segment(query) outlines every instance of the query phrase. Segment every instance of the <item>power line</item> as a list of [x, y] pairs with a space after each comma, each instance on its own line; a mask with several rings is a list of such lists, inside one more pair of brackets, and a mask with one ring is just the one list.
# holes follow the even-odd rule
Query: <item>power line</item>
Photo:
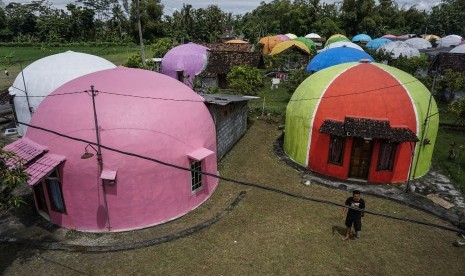
[[[116, 152], [121, 154], [146, 160], [160, 164], [169, 167], [175, 168], [181, 170], [193, 172], [212, 177], [225, 181], [241, 185], [260, 189], [284, 195], [309, 201], [341, 207], [355, 210], [378, 216], [422, 225], [462, 234], [465, 234], [465, 231], [449, 227], [427, 222], [391, 215], [373, 211], [364, 210], [326, 200], [315, 198], [309, 196], [297, 194], [283, 190], [250, 182], [242, 181], [206, 172], [195, 170], [156, 159], [130, 152], [127, 152], [103, 145], [100, 145], [100, 147], [110, 151]], [[97, 146], [97, 143], [80, 138], [74, 137], [41, 127], [35, 126], [21, 122], [17, 122], [22, 125], [23, 125], [46, 132], [51, 133], [64, 138]]]
[[[274, 102], [279, 103], [304, 101], [325, 99], [328, 98], [335, 98], [355, 95], [369, 93], [387, 89], [391, 88], [406, 85], [415, 82], [420, 82], [416, 79], [411, 81], [403, 83], [398, 83], [393, 85], [382, 87], [361, 91], [337, 95], [326, 96], [309, 98], [298, 99], [286, 101], [266, 101], [269, 103]], [[191, 102], [205, 102], [203, 101], [189, 100], [168, 98], [132, 95], [125, 93], [120, 93], [104, 91], [97, 90], [95, 91], [104, 94], [119, 96], [128, 97], [138, 98], [142, 99], [161, 100], [168, 101]], [[43, 96], [16, 96], [19, 97], [45, 97], [61, 95], [74, 94], [81, 92], [71, 92], [69, 93], [65, 93]], [[12, 87], [21, 91], [27, 92], [22, 89], [12, 86]], [[87, 90], [82, 92], [88, 92]]]
[[118, 93], [112, 92], [108, 92], [97, 90], [95, 91], [98, 93], [120, 96], [137, 98], [144, 99], [162, 100], [167, 101], [189, 102], [199, 102], [204, 103], [204, 101], [202, 100], [194, 101], [196, 100], [179, 99], [167, 98], [155, 97], [145, 96], [141, 96], [125, 94]]
[[[69, 92], [63, 93], [51, 94], [44, 96], [34, 95], [36, 96], [26, 95], [14, 95], [14, 97], [18, 97], [31, 98], [39, 97], [43, 98], [57, 96], [69, 95], [76, 94], [88, 93], [87, 94], [90, 92], [87, 90], [83, 90], [85, 91], [81, 91]], [[12, 85], [11, 87], [16, 89], [22, 92], [26, 93], [26, 91], [20, 88], [16, 87]]]

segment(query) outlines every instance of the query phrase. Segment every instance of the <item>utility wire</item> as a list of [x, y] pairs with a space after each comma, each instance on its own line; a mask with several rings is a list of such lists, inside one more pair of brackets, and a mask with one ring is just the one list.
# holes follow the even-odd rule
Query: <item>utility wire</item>
[[202, 100], [194, 101], [196, 100], [179, 99], [167, 98], [155, 97], [145, 96], [141, 96], [125, 94], [116, 93], [112, 92], [108, 92], [97, 90], [95, 91], [98, 93], [120, 96], [137, 98], [146, 99], [160, 100], [169, 101], [188, 102], [199, 102], [204, 103], [204, 101]]
[[[391, 88], [408, 84], [420, 81], [418, 80], [413, 80], [408, 82], [395, 84], [390, 86], [381, 87], [368, 90], [361, 91], [349, 93], [338, 95], [327, 96], [308, 98], [298, 99], [286, 101], [267, 101], [268, 103], [275, 102], [281, 103], [288, 102], [294, 102], [314, 100], [318, 100], [328, 98], [336, 98], [355, 95], [369, 93]], [[160, 100], [168, 101], [189, 102], [203, 102], [205, 101], [188, 100], [168, 98], [155, 97], [145, 96], [141, 96], [133, 95], [125, 93], [120, 93], [104, 91], [96, 90], [96, 92], [104, 94], [119, 96], [145, 99]], [[81, 92], [70, 92], [68, 93], [56, 94], [52, 95], [52, 94], [45, 96], [16, 96], [19, 97], [44, 97], [63, 95], [81, 93]], [[21, 91], [25, 92], [24, 90], [17, 87], [12, 86], [12, 87]], [[82, 92], [89, 92], [87, 90]]]
[[[51, 94], [44, 96], [34, 95], [36, 96], [26, 95], [14, 95], [14, 97], [34, 98], [43, 98], [57, 96], [69, 95], [76, 94], [89, 93], [88, 89], [84, 91], [80, 91], [70, 92], [63, 93]], [[26, 91], [20, 88], [14, 86], [10, 86], [22, 92], [26, 93]]]
[[[193, 172], [212, 177], [225, 181], [241, 185], [265, 190], [284, 195], [309, 201], [331, 205], [355, 210], [382, 217], [428, 226], [439, 229], [453, 232], [463, 234], [465, 235], [465, 231], [458, 229], [422, 221], [382, 213], [378, 212], [365, 210], [326, 200], [315, 198], [309, 196], [297, 194], [283, 190], [250, 182], [242, 181], [206, 172], [195, 170], [156, 159], [130, 152], [120, 150], [110, 147], [101, 144], [100, 147], [110, 151], [116, 152], [121, 154], [138, 158], [150, 161], [169, 167], [175, 168], [181, 170]], [[51, 133], [64, 138], [97, 146], [97, 143], [80, 138], [74, 137], [41, 127], [35, 126], [21, 122], [17, 122], [22, 125], [23, 125], [46, 132]]]

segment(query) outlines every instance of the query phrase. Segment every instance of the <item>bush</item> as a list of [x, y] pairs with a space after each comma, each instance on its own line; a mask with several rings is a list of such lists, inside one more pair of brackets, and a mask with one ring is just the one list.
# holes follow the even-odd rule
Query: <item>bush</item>
[[153, 52], [154, 52], [153, 57], [163, 57], [169, 50], [175, 46], [176, 46], [173, 42], [171, 38], [159, 38], [161, 39], [157, 39], [150, 47]]
[[288, 92], [293, 93], [302, 82], [309, 76], [305, 69], [298, 69], [292, 71], [288, 74], [288, 78], [287, 81], [282, 82], [282, 88]]
[[261, 73], [257, 68], [253, 68], [248, 66], [235, 66], [227, 76], [227, 80], [231, 88], [237, 93], [243, 95], [247, 94], [250, 95], [257, 95], [259, 88], [263, 86], [263, 77]]
[[[13, 192], [16, 188], [18, 186], [25, 183], [29, 176], [26, 172], [24, 167], [20, 161], [21, 159], [11, 152], [6, 152], [2, 149], [0, 144], [0, 209], [6, 209], [12, 206], [16, 207], [23, 203], [24, 203], [21, 199], [13, 194]], [[10, 160], [15, 160], [15, 162], [20, 164], [16, 169], [12, 169], [7, 165]]]
[[465, 98], [461, 98], [461, 99], [452, 102], [449, 106], [449, 110], [459, 118], [458, 124], [461, 125], [465, 125]]
[[146, 66], [143, 65], [141, 55], [140, 53], [135, 53], [137, 54], [131, 54], [129, 57], [127, 62], [123, 64], [123, 66], [131, 68], [151, 69], [153, 68], [153, 61], [149, 60], [150, 61], [146, 61]]

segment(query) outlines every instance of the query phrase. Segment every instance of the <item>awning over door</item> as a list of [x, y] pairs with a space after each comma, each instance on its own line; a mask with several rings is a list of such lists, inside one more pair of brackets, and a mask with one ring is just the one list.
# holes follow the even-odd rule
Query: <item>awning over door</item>
[[393, 142], [417, 142], [419, 141], [416, 135], [408, 128], [404, 126], [391, 126], [389, 120], [383, 119], [360, 118], [356, 117], [345, 117], [344, 122], [330, 119], [325, 120], [319, 130], [319, 132], [343, 137], [350, 137], [350, 136], [363, 138], [384, 139]]
[[17, 158], [11, 158], [7, 161], [7, 165], [11, 168], [16, 168], [21, 164], [26, 165], [33, 160], [42, 154], [48, 151], [48, 147], [38, 144], [27, 138], [22, 138], [2, 148], [6, 151], [14, 152]]
[[42, 180], [60, 165], [62, 162], [66, 160], [66, 157], [60, 155], [52, 154], [47, 153], [32, 163], [27, 167], [26, 172], [29, 174], [28, 185], [32, 186], [38, 183]]

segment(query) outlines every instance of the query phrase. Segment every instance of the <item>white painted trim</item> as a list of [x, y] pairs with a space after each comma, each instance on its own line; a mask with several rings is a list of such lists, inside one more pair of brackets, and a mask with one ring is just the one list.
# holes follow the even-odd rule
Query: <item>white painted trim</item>
[[357, 63], [340, 72], [335, 76], [333, 78], [324, 89], [314, 109], [311, 120], [310, 125], [308, 141], [308, 144], [306, 154], [306, 166], [308, 169], [309, 158], [312, 136], [312, 132], [314, 120], [319, 106], [323, 98], [329, 87], [337, 78], [348, 70], [360, 64], [361, 63]]

